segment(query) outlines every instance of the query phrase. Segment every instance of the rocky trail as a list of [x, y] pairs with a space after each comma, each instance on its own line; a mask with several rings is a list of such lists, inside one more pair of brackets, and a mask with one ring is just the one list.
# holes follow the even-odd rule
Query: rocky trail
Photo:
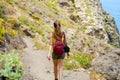
[[[26, 74], [24, 78], [22, 79], [25, 80], [54, 80], [54, 74], [52, 60], [50, 61], [48, 61], [46, 57], [48, 52], [49, 51], [45, 51], [35, 50], [33, 47], [33, 43], [31, 39], [29, 38], [23, 38], [24, 42], [27, 44], [27, 48], [24, 49], [22, 56], [22, 60], [25, 68]], [[63, 76], [63, 80], [89, 80], [89, 73], [87, 71], [80, 69], [82, 70], [74, 71], [65, 71], [64, 69]]]

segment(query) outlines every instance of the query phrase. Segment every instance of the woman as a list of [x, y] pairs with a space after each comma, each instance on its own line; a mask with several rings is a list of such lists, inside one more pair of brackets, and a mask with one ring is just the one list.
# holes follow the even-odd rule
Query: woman
[[[60, 55], [57, 55], [53, 52], [55, 43], [57, 40], [62, 40], [65, 47], [67, 44], [65, 34], [65, 33], [61, 31], [61, 25], [59, 21], [57, 19], [54, 23], [54, 32], [51, 33], [50, 38], [50, 45], [49, 52], [47, 56], [48, 60], [52, 59], [51, 58], [51, 53], [52, 51], [52, 56], [54, 67], [54, 72], [55, 80], [62, 80], [63, 66], [63, 61], [65, 57], [65, 52], [63, 52], [63, 54], [59, 56]], [[67, 53], [67, 58], [69, 55], [69, 53]]]

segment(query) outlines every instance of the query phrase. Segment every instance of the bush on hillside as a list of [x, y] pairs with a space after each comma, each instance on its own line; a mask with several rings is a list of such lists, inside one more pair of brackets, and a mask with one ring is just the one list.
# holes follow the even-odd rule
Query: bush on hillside
[[10, 4], [14, 4], [17, 0], [4, 0]]
[[70, 58], [66, 60], [64, 65], [65, 69], [72, 70], [72, 69], [85, 68], [85, 69], [89, 68], [92, 61], [94, 57], [94, 55], [88, 55], [85, 53], [78, 52], [74, 54], [69, 57]]
[[6, 25], [8, 27], [10, 27], [15, 30], [19, 30], [21, 25], [19, 20], [12, 16], [11, 16], [7, 18]]
[[0, 2], [0, 18], [5, 18], [5, 8], [4, 4]]
[[0, 40], [3, 41], [4, 39], [5, 30], [3, 24], [4, 21], [1, 17], [0, 19]]
[[23, 65], [20, 60], [18, 53], [15, 53], [15, 51], [11, 51], [9, 54], [5, 54], [0, 56], [0, 77], [4, 77], [8, 79], [9, 80], [21, 80], [21, 79], [25, 73], [23, 67]]

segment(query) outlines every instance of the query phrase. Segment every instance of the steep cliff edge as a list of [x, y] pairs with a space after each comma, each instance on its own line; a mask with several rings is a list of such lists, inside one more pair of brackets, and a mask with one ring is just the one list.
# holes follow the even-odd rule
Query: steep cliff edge
[[107, 43], [113, 45], [117, 47], [120, 47], [120, 45], [119, 32], [114, 20], [114, 18], [105, 11], [102, 8], [102, 6], [100, 2], [99, 1], [99, 0], [94, 1], [94, 0], [69, 0], [72, 2], [67, 1], [67, 0], [62, 2], [62, 0], [60, 0], [60, 3], [68, 3], [67, 5], [69, 4], [69, 6], [65, 6], [66, 5], [61, 6], [65, 9], [68, 8], [68, 13], [70, 17], [70, 19], [76, 22], [79, 26], [77, 27], [81, 28], [77, 30], [79, 31], [83, 31], [83, 34], [87, 34], [95, 38], [92, 40], [95, 41], [94, 39], [104, 40], [102, 41], [105, 43]]

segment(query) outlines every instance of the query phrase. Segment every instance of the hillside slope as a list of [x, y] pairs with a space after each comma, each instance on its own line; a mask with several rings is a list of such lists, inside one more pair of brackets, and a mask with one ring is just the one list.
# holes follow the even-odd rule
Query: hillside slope
[[[101, 5], [99, 1], [95, 1], [95, 3], [93, 0], [89, 1], [83, 1], [85, 0], [79, 1], [81, 0], [73, 1], [65, 1], [59, 0], [57, 3], [57, 0], [53, 1], [43, 0], [45, 1], [33, 0], [12, 0], [10, 1], [6, 0], [2, 0], [4, 1], [0, 1], [1, 10], [0, 15], [1, 13], [1, 25], [6, 28], [7, 33], [11, 34], [14, 38], [17, 34], [22, 35], [26, 35], [31, 37], [35, 40], [32, 40], [36, 43], [35, 47], [39, 49], [43, 48], [43, 46], [46, 47], [46, 43], [48, 46], [49, 40], [49, 35], [53, 30], [53, 21], [57, 19], [61, 21], [63, 31], [66, 33], [68, 39], [68, 43], [72, 49], [72, 51], [76, 51], [91, 52], [98, 53], [105, 50], [110, 48], [112, 46], [108, 45], [111, 44], [116, 47], [119, 47], [119, 41], [120, 43], [118, 32], [118, 30], [116, 26], [113, 18], [101, 8]], [[81, 50], [80, 46], [84, 48]], [[1, 34], [4, 34], [4, 30], [3, 33]], [[0, 39], [3, 40], [3, 38]], [[42, 48], [41, 46], [42, 44]]]

